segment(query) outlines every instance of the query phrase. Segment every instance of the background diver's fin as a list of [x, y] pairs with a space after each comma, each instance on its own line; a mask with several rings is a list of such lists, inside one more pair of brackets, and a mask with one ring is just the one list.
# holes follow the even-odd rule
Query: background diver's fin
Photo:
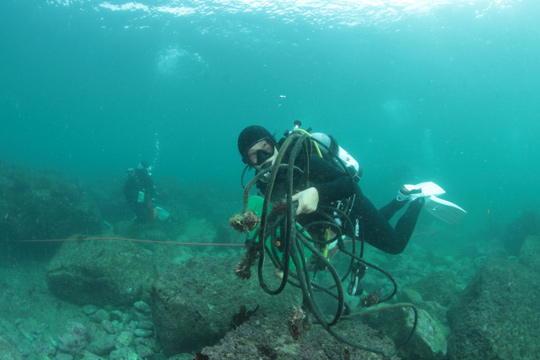
[[424, 209], [436, 217], [450, 224], [454, 224], [460, 221], [466, 213], [466, 211], [457, 205], [432, 195], [433, 196], [427, 196], [425, 202]]
[[170, 215], [169, 212], [168, 212], [162, 208], [156, 206], [155, 208], [157, 211], [159, 220], [163, 221], [168, 219], [169, 215]]

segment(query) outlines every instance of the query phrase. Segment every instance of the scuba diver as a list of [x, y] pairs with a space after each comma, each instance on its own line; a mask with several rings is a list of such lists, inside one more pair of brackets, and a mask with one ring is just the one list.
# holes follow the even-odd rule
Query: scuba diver
[[[354, 314], [345, 297], [343, 283], [349, 278], [347, 293], [352, 296], [363, 295], [361, 280], [369, 267], [386, 276], [393, 286], [388, 296], [376, 289], [360, 300], [361, 307], [367, 308], [386, 302], [397, 294], [397, 283], [387, 271], [364, 259], [364, 241], [389, 254], [400, 254], [407, 246], [422, 209], [450, 223], [458, 222], [466, 212], [458, 206], [436, 197], [445, 191], [432, 182], [404, 186], [388, 204], [378, 210], [363, 194], [358, 184], [362, 172], [357, 162], [328, 135], [300, 129], [301, 123], [296, 120], [294, 130], [286, 132], [284, 138], [279, 141], [264, 127], [254, 125], [246, 127], [238, 136], [238, 150], [246, 166], [242, 175], [242, 184], [246, 169], [255, 168], [255, 176], [244, 188], [243, 213], [234, 215], [228, 223], [238, 231], [248, 233], [244, 256], [234, 269], [237, 276], [243, 279], [251, 278], [251, 268], [256, 262], [260, 286], [268, 295], [280, 294], [288, 283], [302, 290], [303, 304], [299, 311], [308, 311], [325, 330], [342, 342], [356, 348], [374, 352], [389, 358], [397, 354], [414, 333], [418, 319], [418, 310], [411, 304], [397, 303]], [[414, 310], [414, 321], [410, 332], [398, 349], [392, 354], [351, 341], [332, 328], [343, 318], [351, 318], [398, 307]], [[289, 330], [296, 341], [301, 334], [302, 322], [309, 318], [304, 314], [298, 318], [293, 311], [289, 313]], [[321, 296], [333, 298], [336, 302], [335, 313], [333, 317], [322, 307]], [[394, 227], [388, 221], [408, 204], [407, 208]], [[338, 251], [344, 256], [335, 266], [329, 260]], [[249, 195], [254, 186], [258, 187], [260, 196]], [[274, 266], [274, 272], [264, 265], [267, 258]], [[322, 269], [326, 274], [320, 280], [316, 273]], [[279, 286], [268, 278], [278, 277]]]
[[[316, 153], [312, 153], [309, 157], [309, 184], [302, 184], [306, 187], [294, 189], [295, 193], [292, 198], [292, 202], [297, 202], [296, 219], [301, 224], [306, 224], [317, 220], [311, 215], [320, 205], [331, 206], [339, 206], [344, 200], [350, 199], [348, 212], [349, 216], [356, 224], [356, 229], [345, 229], [349, 231], [361, 231], [365, 241], [378, 249], [390, 254], [399, 254], [406, 248], [425, 200], [421, 189], [409, 189], [402, 187], [395, 198], [379, 210], [361, 192], [359, 188], [344, 170], [339, 168]], [[244, 162], [258, 173], [271, 169], [278, 155], [279, 145], [273, 135], [267, 130], [260, 126], [254, 125], [246, 128], [242, 131], [238, 139], [238, 149]], [[278, 174], [274, 188], [274, 200], [285, 195], [280, 187], [284, 185]], [[409, 206], [393, 228], [389, 221], [395, 213], [404, 207], [408, 202]], [[265, 178], [263, 175], [257, 183], [257, 187], [264, 195], [266, 188]], [[295, 165], [299, 168], [305, 167], [305, 156], [298, 156]], [[359, 219], [362, 219], [362, 229], [358, 229]], [[315, 229], [321, 235], [325, 228]]]
[[151, 173], [151, 167], [147, 161], [141, 161], [137, 168], [129, 168], [126, 172], [123, 192], [129, 206], [136, 215], [134, 221], [138, 223], [145, 223], [153, 221], [158, 218], [158, 211], [153, 203], [156, 193], [155, 185]]

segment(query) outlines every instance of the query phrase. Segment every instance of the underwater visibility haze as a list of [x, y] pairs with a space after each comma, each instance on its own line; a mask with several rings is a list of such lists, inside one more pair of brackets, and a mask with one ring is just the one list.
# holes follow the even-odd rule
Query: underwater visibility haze
[[[536, 211], [540, 200], [540, 2], [535, 0], [284, 0], [280, 1], [230, 0], [3, 0], [0, 4], [0, 163], [0, 188], [13, 186], [24, 195], [24, 189], [51, 186], [77, 214], [85, 214], [86, 229], [108, 228], [113, 233], [162, 241], [209, 242], [227, 238], [229, 242], [243, 243], [226, 226], [229, 216], [241, 210], [242, 192], [240, 177], [243, 167], [237, 146], [238, 135], [247, 125], [262, 125], [279, 137], [298, 120], [313, 131], [329, 133], [363, 166], [361, 188], [377, 207], [387, 203], [403, 185], [433, 180], [447, 191], [445, 198], [468, 210], [460, 224], [442, 227], [423, 216], [417, 234], [412, 251], [431, 251], [446, 260], [470, 247], [482, 248], [476, 259], [490, 252], [493, 241], [518, 228], [522, 237], [538, 231]], [[121, 195], [124, 172], [142, 160], [150, 161], [160, 199], [180, 227], [131, 233], [127, 224], [132, 216]], [[50, 211], [49, 227], [32, 221], [48, 208], [37, 208], [21, 194], [10, 197], [2, 190], [0, 246], [35, 229], [49, 238], [75, 236], [68, 229], [76, 228], [80, 220], [64, 218], [65, 235]], [[16, 292], [27, 279], [15, 270], [6, 268], [4, 277], [12, 297], [28, 304], [1, 316], [24, 325], [42, 305]], [[83, 358], [79, 349], [69, 341], [77, 333], [90, 344], [91, 338], [78, 320], [66, 330], [58, 330], [59, 351]], [[25, 232], [9, 224], [11, 201], [30, 206], [24, 212], [35, 226]], [[145, 250], [153, 254], [149, 261], [178, 264], [197, 255], [192, 249], [175, 257], [149, 245]], [[406, 285], [420, 279], [423, 269], [379, 259], [393, 267]], [[39, 263], [41, 255], [30, 246], [13, 253], [13, 263], [24, 263], [25, 253]], [[70, 298], [66, 301], [85, 307], [84, 314], [96, 321], [98, 310], [88, 308], [89, 299]], [[471, 266], [459, 289], [465, 288], [479, 263], [469, 252]], [[54, 261], [48, 265], [58, 245], [44, 252], [50, 277]], [[43, 170], [53, 185], [36, 185]], [[35, 279], [32, 286], [43, 294], [49, 290]], [[242, 256], [239, 247], [217, 255]], [[28, 265], [28, 270], [42, 274], [44, 265]], [[158, 359], [158, 346], [145, 344]], [[78, 185], [56, 186], [66, 178]], [[6, 294], [0, 301], [15, 306]], [[442, 234], [429, 238], [434, 228]], [[148, 315], [139, 303], [139, 313]]]

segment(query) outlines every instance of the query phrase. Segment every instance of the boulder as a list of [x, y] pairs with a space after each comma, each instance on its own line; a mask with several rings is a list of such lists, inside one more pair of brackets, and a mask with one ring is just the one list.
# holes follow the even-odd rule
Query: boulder
[[489, 258], [479, 270], [462, 295], [453, 305], [448, 313], [452, 334], [449, 340], [448, 356], [449, 360], [466, 360], [479, 359], [492, 360], [533, 359], [538, 357], [537, 350], [537, 340], [540, 336], [540, 330], [538, 326], [540, 319], [540, 289], [537, 284], [540, 283], [540, 275], [536, 268], [523, 265], [523, 262], [529, 264], [528, 256], [539, 256], [535, 254], [524, 254], [521, 260], [514, 258], [509, 259], [503, 257]]
[[[387, 359], [382, 354], [358, 349], [344, 343], [332, 336], [321, 326], [314, 324], [296, 340], [292, 337], [288, 328], [287, 311], [264, 314], [256, 314], [245, 323], [229, 333], [215, 346], [202, 348], [200, 359], [235, 359], [249, 360], [272, 359], [331, 360], [339, 359], [358, 360], [380, 360]], [[395, 353], [395, 347], [390, 338], [356, 319], [341, 321], [331, 329], [349, 340], [375, 350], [390, 354]], [[400, 360], [400, 356], [392, 356], [391, 360]]]
[[438, 271], [430, 274], [410, 286], [410, 288], [419, 293], [424, 301], [434, 301], [443, 306], [448, 306], [457, 298], [458, 292], [454, 273], [450, 271]]
[[20, 352], [16, 347], [12, 345], [0, 335], [0, 359], [5, 360], [19, 360], [23, 358], [23, 356]]
[[167, 270], [157, 279], [151, 292], [154, 320], [157, 334], [165, 354], [169, 356], [184, 352], [200, 351], [203, 347], [216, 344], [232, 327], [237, 325], [254, 313], [281, 312], [301, 303], [301, 294], [299, 290], [289, 285], [279, 296], [271, 296], [262, 291], [255, 274], [250, 280], [241, 280], [235, 275], [233, 270], [239, 259], [231, 259], [211, 257], [198, 257], [189, 260], [179, 265], [175, 265]]
[[47, 281], [50, 291], [61, 299], [80, 305], [93, 304], [102, 306], [107, 305], [130, 305], [141, 298], [145, 289], [149, 289], [156, 276], [155, 268], [151, 262], [150, 257], [142, 248], [133, 242], [114, 240], [103, 240], [101, 241], [79, 241], [65, 242], [48, 265], [46, 272]]
[[371, 318], [367, 318], [369, 323], [375, 328], [382, 331], [394, 340], [397, 347], [403, 345], [401, 353], [404, 359], [425, 360], [438, 360], [443, 359], [446, 354], [447, 348], [447, 341], [443, 330], [425, 309], [418, 309], [418, 319], [415, 331], [409, 340], [405, 342], [409, 336], [413, 327], [414, 321], [414, 312], [412, 308], [408, 307], [398, 307], [396, 308], [379, 312], [375, 319]]

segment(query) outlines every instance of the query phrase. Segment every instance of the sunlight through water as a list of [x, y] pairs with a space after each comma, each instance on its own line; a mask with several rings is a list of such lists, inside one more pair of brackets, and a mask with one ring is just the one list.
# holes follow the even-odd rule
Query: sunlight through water
[[162, 16], [183, 17], [191, 17], [193, 21], [207, 17], [212, 18], [234, 14], [259, 14], [271, 19], [278, 19], [286, 23], [305, 22], [327, 27], [340, 26], [371, 25], [397, 21], [407, 16], [423, 16], [428, 15], [443, 7], [471, 7], [478, 17], [483, 16], [485, 12], [504, 9], [522, 0], [331, 0], [292, 0], [272, 1], [250, 0], [236, 1], [229, 0], [195, 1], [177, 1], [173, 0], [168, 3], [149, 1], [145, 2], [129, 1], [58, 0], [46, 0], [50, 5], [65, 6], [77, 6], [83, 9], [90, 8], [96, 11], [130, 12], [138, 18]]

